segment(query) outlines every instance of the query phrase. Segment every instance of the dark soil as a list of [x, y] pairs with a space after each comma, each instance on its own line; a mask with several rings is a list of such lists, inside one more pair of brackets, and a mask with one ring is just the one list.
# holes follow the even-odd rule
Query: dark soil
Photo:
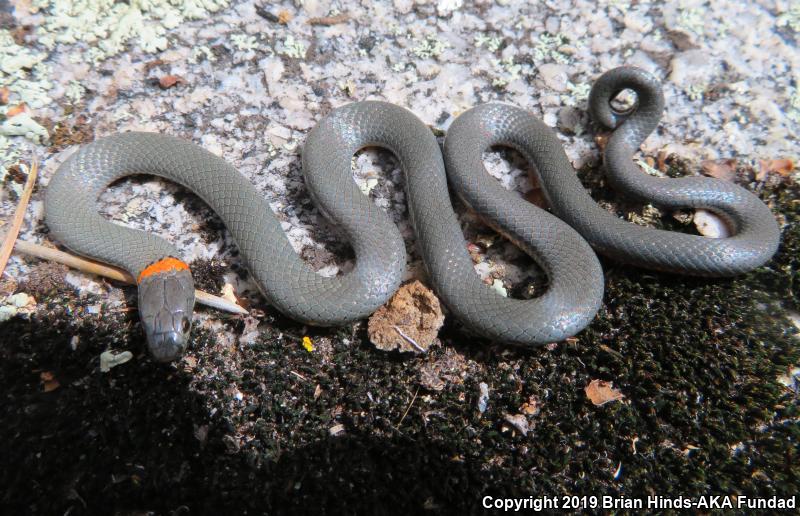
[[[482, 496], [605, 495], [643, 496], [648, 494], [694, 496], [710, 494], [795, 495], [800, 485], [798, 394], [776, 380], [800, 362], [797, 334], [785, 311], [798, 308], [798, 262], [800, 258], [800, 190], [795, 184], [779, 184], [759, 192], [787, 222], [780, 254], [766, 267], [736, 280], [701, 280], [654, 273], [604, 262], [607, 284], [604, 307], [589, 328], [567, 343], [528, 352], [490, 344], [467, 335], [447, 320], [441, 346], [425, 357], [408, 357], [376, 351], [367, 341], [364, 323], [339, 330], [311, 330], [268, 313], [261, 322], [262, 335], [254, 345], [226, 345], [199, 331], [193, 348], [179, 365], [159, 366], [147, 358], [135, 310], [103, 310], [102, 317], [85, 313], [84, 307], [100, 300], [79, 298], [72, 290], [57, 290], [31, 319], [18, 317], [0, 326], [0, 488], [0, 512], [8, 514], [180, 514], [271, 513], [355, 514], [480, 513]], [[622, 401], [594, 407], [583, 391], [592, 379], [610, 380], [626, 396]], [[540, 412], [528, 416], [531, 432], [522, 436], [504, 420], [533, 399]], [[131, 350], [134, 359], [101, 374], [98, 356], [108, 348]], [[434, 388], [426, 379], [444, 359], [449, 372]], [[489, 385], [488, 409], [481, 414], [477, 408], [480, 382]], [[60, 386], [44, 393], [43, 372], [51, 373]], [[225, 324], [241, 333], [244, 323], [231, 317]], [[310, 353], [300, 344], [307, 334], [317, 347]], [[127, 291], [129, 306], [135, 307], [135, 293]], [[74, 335], [79, 336], [75, 350], [69, 345]]]

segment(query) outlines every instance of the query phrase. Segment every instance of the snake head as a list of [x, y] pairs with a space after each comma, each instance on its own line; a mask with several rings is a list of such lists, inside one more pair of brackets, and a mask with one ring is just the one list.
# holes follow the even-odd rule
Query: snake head
[[193, 280], [187, 265], [182, 261], [172, 258], [166, 258], [149, 266], [140, 273], [138, 283], [139, 313], [146, 336], [148, 347], [153, 358], [161, 362], [170, 362], [180, 357], [187, 347], [191, 330], [193, 306], [195, 301]]

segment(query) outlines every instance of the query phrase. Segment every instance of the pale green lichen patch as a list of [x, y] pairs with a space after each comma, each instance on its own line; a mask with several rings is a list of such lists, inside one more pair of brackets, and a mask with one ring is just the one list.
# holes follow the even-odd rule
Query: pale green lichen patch
[[498, 60], [493, 60], [492, 62], [496, 71], [492, 78], [492, 85], [495, 87], [504, 87], [521, 76], [523, 72], [523, 68], [521, 64], [516, 63], [512, 57], [509, 57]]
[[656, 168], [648, 164], [646, 161], [640, 159], [635, 161], [641, 168], [644, 171], [650, 175], [656, 177], [666, 177], [666, 174], [660, 171]]
[[10, 102], [14, 104], [23, 102], [34, 109], [47, 105], [51, 100], [47, 93], [52, 86], [49, 78], [51, 69], [43, 62], [48, 56], [44, 53], [38, 52], [17, 44], [8, 30], [0, 30], [0, 85], [8, 88], [11, 94]]
[[708, 86], [704, 84], [692, 84], [685, 88], [685, 92], [691, 101], [698, 101], [703, 99], [705, 92]]
[[[800, 123], [800, 87], [794, 87], [789, 99], [789, 105], [790, 107], [787, 113], [788, 118], [792, 120], [797, 123]], [[800, 85], [800, 78], [796, 79]]]
[[234, 46], [237, 50], [244, 51], [248, 51], [256, 49], [258, 46], [258, 42], [256, 37], [252, 35], [244, 34], [233, 34], [230, 38]]
[[7, 136], [24, 136], [29, 139], [36, 142], [42, 142], [47, 140], [49, 136], [47, 130], [39, 124], [27, 113], [23, 112], [5, 120], [0, 125], [0, 135]]
[[502, 43], [502, 38], [496, 36], [492, 36], [482, 33], [478, 33], [480, 34], [475, 35], [474, 40], [475, 46], [479, 48], [484, 47], [491, 52], [497, 51]]
[[690, 8], [682, 10], [681, 11], [677, 22], [679, 27], [687, 31], [698, 35], [702, 35], [706, 24], [706, 15], [701, 8]]
[[537, 63], [550, 62], [554, 62], [560, 64], [565, 64], [569, 62], [569, 56], [562, 51], [561, 47], [568, 44], [570, 40], [567, 35], [559, 33], [554, 35], [546, 32], [539, 35], [535, 43], [533, 54], [534, 59]]
[[80, 102], [85, 92], [85, 89], [81, 83], [75, 80], [69, 82], [65, 89], [65, 95], [68, 100], [74, 104], [76, 104]]
[[286, 38], [283, 43], [283, 49], [281, 53], [288, 56], [293, 58], [298, 59], [304, 58], [307, 50], [306, 45], [301, 41], [295, 39], [293, 35], [289, 34]]
[[[228, 0], [132, 0], [125, 2], [113, 0], [33, 0], [29, 7], [30, 11], [42, 15], [40, 25], [35, 26], [34, 33], [37, 46], [18, 45], [9, 30], [0, 30], [0, 85], [9, 89], [11, 105], [26, 104], [34, 114], [24, 112], [13, 117], [0, 119], [0, 162], [3, 170], [20, 159], [20, 148], [9, 137], [22, 136], [40, 144], [48, 140], [47, 130], [35, 120], [36, 111], [53, 105], [50, 93], [54, 86], [52, 68], [46, 61], [59, 44], [89, 47], [84, 49], [71, 51], [68, 58], [71, 63], [98, 62], [124, 51], [130, 43], [137, 44], [145, 53], [165, 50], [169, 45], [167, 33], [186, 20], [202, 18], [228, 5]], [[79, 82], [73, 79], [64, 86], [64, 96], [72, 105], [81, 102], [87, 89]], [[0, 115], [6, 115], [3, 108]]]
[[566, 86], [567, 88], [568, 94], [560, 96], [564, 105], [569, 106], [577, 106], [587, 101], [591, 90], [591, 85], [587, 83], [583, 83], [575, 84], [569, 81]]
[[216, 61], [216, 57], [212, 51], [208, 46], [203, 45], [193, 48], [190, 58], [191, 63], [196, 63], [201, 61], [205, 59], [210, 62]]
[[4, 298], [0, 297], [0, 322], [4, 322], [19, 314], [29, 314], [35, 309], [36, 301], [33, 297], [23, 292], [20, 292]]
[[627, 12], [631, 5], [631, 3], [629, 0], [606, 0], [606, 6], [615, 8], [621, 12]]
[[643, 226], [652, 226], [661, 219], [661, 211], [653, 205], [648, 203], [642, 207], [641, 214], [634, 212], [627, 213], [627, 219], [635, 224]]
[[4, 29], [2, 36], [2, 55], [0, 58], [0, 69], [4, 74], [13, 75], [18, 73], [24, 70], [31, 69], [44, 59], [45, 55], [32, 52], [26, 48], [16, 45], [8, 31]]
[[776, 25], [780, 27], [787, 27], [796, 32], [800, 32], [800, 3], [794, 2], [788, 10], [788, 11], [781, 13], [776, 20]]
[[50, 50], [59, 44], [88, 43], [87, 57], [94, 62], [101, 61], [122, 51], [130, 43], [136, 43], [146, 52], [154, 52], [166, 49], [169, 45], [166, 33], [181, 24], [184, 20], [199, 19], [228, 5], [228, 0], [131, 0], [127, 3], [114, 0], [34, 0], [32, 6], [45, 14], [44, 23], [38, 30], [38, 41]]
[[446, 42], [440, 40], [434, 36], [429, 36], [418, 43], [411, 51], [417, 57], [421, 59], [437, 58], [448, 46]]

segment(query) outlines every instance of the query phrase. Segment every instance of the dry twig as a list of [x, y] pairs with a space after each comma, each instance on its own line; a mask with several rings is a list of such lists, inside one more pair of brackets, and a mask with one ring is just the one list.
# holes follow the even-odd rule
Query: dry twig
[[15, 242], [24, 219], [25, 214], [35, 183], [38, 171], [38, 162], [35, 158], [31, 165], [25, 185], [10, 226], [2, 245], [0, 248], [0, 275], [1, 277], [14, 247]]
[[317, 25], [330, 26], [349, 21], [350, 17], [348, 13], [343, 13], [335, 16], [317, 17], [308, 19], [307, 23], [310, 25]]
[[[123, 270], [54, 249], [45, 247], [25, 241], [17, 241], [15, 247], [16, 251], [39, 258], [63, 264], [75, 269], [130, 284], [136, 284], [135, 278]], [[197, 289], [195, 295], [197, 302], [215, 308], [236, 314], [247, 315], [248, 311], [242, 307], [225, 299]]]

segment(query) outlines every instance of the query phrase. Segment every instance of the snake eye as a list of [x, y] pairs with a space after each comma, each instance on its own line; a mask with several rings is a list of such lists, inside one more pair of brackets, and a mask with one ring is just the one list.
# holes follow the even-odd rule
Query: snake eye
[[188, 319], [183, 319], [181, 323], [181, 330], [183, 333], [187, 333], [189, 331], [190, 327], [190, 323]]

